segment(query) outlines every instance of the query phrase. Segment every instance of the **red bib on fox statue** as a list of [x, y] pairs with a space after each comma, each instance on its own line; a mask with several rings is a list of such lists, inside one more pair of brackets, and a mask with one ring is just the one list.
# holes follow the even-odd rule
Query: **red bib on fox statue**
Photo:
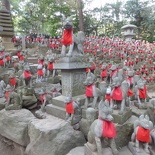
[[30, 78], [32, 75], [29, 71], [24, 71], [24, 78]]
[[138, 89], [139, 93], [140, 100], [141, 99], [146, 99], [147, 94], [146, 91], [146, 86], [145, 84], [144, 89]]
[[51, 62], [49, 63], [47, 68], [49, 69], [47, 70], [53, 70], [53, 62]]
[[118, 87], [114, 87], [114, 89], [112, 91], [112, 98], [113, 100], [122, 101], [123, 99], [122, 90], [120, 86]]
[[43, 76], [43, 70], [42, 69], [38, 69], [37, 73], [39, 77], [40, 76]]
[[11, 78], [10, 77], [10, 82], [12, 86], [15, 86], [16, 85], [16, 81], [15, 77]]
[[145, 129], [139, 126], [138, 129], [136, 137], [136, 139], [142, 142], [146, 142], [149, 143], [150, 141], [150, 130], [149, 129]]
[[104, 137], [111, 138], [115, 138], [116, 136], [116, 129], [113, 122], [108, 121], [104, 120], [101, 118], [98, 119], [101, 120], [103, 123], [102, 130], [103, 128], [102, 136]]
[[72, 44], [73, 40], [72, 42], [72, 34], [73, 30], [71, 29], [66, 30], [68, 29], [64, 29], [62, 40], [62, 45], [63, 45], [67, 46]]
[[0, 59], [0, 66], [4, 66], [4, 60], [2, 59]]
[[70, 114], [74, 114], [73, 101], [72, 102], [66, 103], [66, 112]]
[[94, 84], [87, 86], [86, 87], [86, 92], [85, 93], [86, 97], [93, 97], [93, 88]]

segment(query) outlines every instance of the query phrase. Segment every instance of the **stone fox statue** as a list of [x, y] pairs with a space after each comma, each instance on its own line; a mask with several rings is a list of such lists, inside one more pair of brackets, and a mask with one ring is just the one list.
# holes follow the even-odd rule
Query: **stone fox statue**
[[93, 98], [93, 108], [97, 109], [98, 101], [101, 97], [101, 96], [105, 96], [107, 88], [108, 88], [107, 85], [108, 84], [104, 81], [103, 81], [99, 83], [99, 87], [98, 89], [95, 85], [96, 77], [93, 73], [89, 71], [87, 74], [87, 76], [84, 82], [82, 83], [84, 84], [86, 88], [85, 89], [85, 98], [86, 96], [85, 103], [85, 107], [88, 108], [90, 101], [91, 98]]
[[110, 143], [110, 146], [112, 150], [113, 155], [118, 155], [118, 151], [116, 147], [115, 141], [114, 139], [116, 135], [116, 129], [114, 123], [112, 122], [113, 118], [111, 114], [112, 113], [112, 109], [110, 108], [109, 104], [106, 99], [105, 101], [101, 100], [99, 104], [99, 115], [98, 119], [95, 120], [90, 127], [88, 134], [88, 141], [87, 146], [94, 152], [96, 152], [97, 150], [98, 155], [103, 155], [103, 151], [102, 142], [104, 138], [108, 138]]
[[134, 123], [134, 131], [131, 138], [132, 142], [135, 142], [136, 152], [140, 152], [140, 148], [139, 144], [140, 142], [144, 144], [144, 151], [147, 153], [149, 153], [149, 148], [148, 150], [149, 144], [150, 140], [151, 142], [151, 137], [150, 133], [153, 128], [153, 123], [150, 121], [148, 116], [141, 115], [138, 120], [137, 119]]
[[82, 31], [79, 31], [77, 35], [77, 38], [73, 33], [73, 29], [72, 16], [71, 16], [67, 18], [64, 15], [63, 17], [63, 24], [64, 30], [62, 38], [62, 49], [61, 54], [64, 55], [66, 54], [66, 47], [69, 46], [69, 51], [67, 55], [68, 56], [78, 55], [82, 55], [84, 53], [83, 50], [84, 34]]

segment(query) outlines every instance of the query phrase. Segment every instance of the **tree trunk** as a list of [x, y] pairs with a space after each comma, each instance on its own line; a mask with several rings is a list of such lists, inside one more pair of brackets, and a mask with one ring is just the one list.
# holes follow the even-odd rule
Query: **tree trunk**
[[82, 4], [82, 0], [78, 0], [78, 4], [79, 16], [79, 27], [80, 31], [83, 31], [84, 33], [84, 26], [83, 17]]

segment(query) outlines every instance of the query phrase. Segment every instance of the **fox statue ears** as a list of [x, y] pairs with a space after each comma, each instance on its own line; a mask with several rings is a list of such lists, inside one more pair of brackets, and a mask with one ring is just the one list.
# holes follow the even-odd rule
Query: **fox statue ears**
[[65, 15], [62, 15], [62, 19], [64, 22], [67, 18], [68, 21], [72, 21], [73, 19], [73, 15], [69, 16], [71, 17], [66, 18]]
[[149, 119], [148, 115], [143, 116], [145, 115], [141, 115], [139, 118], [139, 120], [143, 120], [144, 118], [149, 121]]

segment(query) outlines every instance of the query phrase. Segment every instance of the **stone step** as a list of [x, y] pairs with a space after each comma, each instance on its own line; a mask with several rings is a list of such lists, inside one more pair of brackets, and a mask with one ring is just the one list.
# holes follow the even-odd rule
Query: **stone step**
[[11, 14], [9, 12], [0, 10], [0, 15], [8, 16], [9, 15], [10, 17]]
[[3, 27], [3, 31], [8, 31], [6, 32], [10, 31], [13, 32], [14, 31], [13, 27], [9, 26], [11, 27]]
[[12, 32], [0, 32], [0, 36], [11, 36], [11, 37], [15, 34]]
[[38, 64], [38, 58], [36, 57], [32, 58], [34, 57], [28, 57], [28, 62], [31, 63]]
[[[52, 99], [52, 104], [56, 106], [58, 106], [64, 108], [65, 108], [64, 100], [65, 102], [65, 96], [61, 95], [61, 96], [56, 97]], [[80, 101], [82, 105], [84, 104], [85, 100], [85, 95], [81, 95], [73, 97], [73, 100], [76, 101], [78, 97], [79, 99], [80, 97]]]
[[56, 117], [63, 119], [65, 119], [66, 115], [66, 111], [65, 108], [59, 107], [52, 104], [48, 104], [46, 107], [46, 113], [47, 113]]
[[11, 20], [11, 17], [9, 16], [4, 16], [0, 15], [0, 19], [4, 19]]
[[1, 25], [4, 23], [13, 23], [11, 22], [13, 21], [9, 20], [0, 19], [0, 24], [1, 22], [0, 26]]
[[[3, 23], [3, 27], [10, 27], [11, 26], [12, 28], [12, 24], [7, 23]], [[1, 22], [0, 24], [1, 26]]]

